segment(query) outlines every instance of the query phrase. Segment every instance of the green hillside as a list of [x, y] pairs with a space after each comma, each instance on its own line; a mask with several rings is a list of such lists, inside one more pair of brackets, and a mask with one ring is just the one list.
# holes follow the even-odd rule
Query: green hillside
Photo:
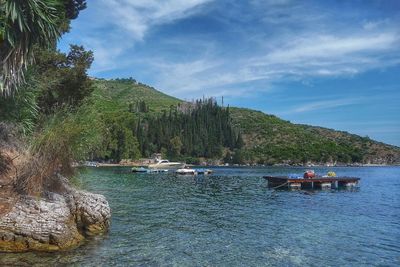
[[96, 101], [100, 101], [104, 105], [103, 108], [109, 111], [128, 110], [130, 104], [136, 105], [139, 102], [144, 101], [149, 108], [151, 112], [159, 112], [163, 110], [169, 109], [170, 106], [175, 106], [183, 101], [167, 95], [151, 87], [130, 79], [105, 80], [99, 79], [95, 79], [95, 89], [93, 93], [96, 97]]
[[[280, 164], [331, 163], [400, 164], [400, 148], [374, 141], [366, 137], [362, 137], [344, 132], [318, 127], [294, 124], [272, 115], [268, 115], [261, 112], [242, 108], [230, 108], [229, 110], [233, 125], [241, 134], [245, 145], [239, 150], [227, 149], [231, 154], [240, 154], [239, 163]], [[123, 120], [130, 120], [132, 124], [137, 122], [139, 116], [147, 117], [166, 112], [185, 102], [160, 92], [153, 88], [129, 79], [122, 79], [118, 80], [95, 80], [96, 88], [94, 92], [94, 96], [97, 109], [101, 109], [103, 114], [113, 114]], [[127, 112], [129, 110], [135, 109], [141, 102], [145, 103], [147, 109], [145, 113]]]
[[274, 116], [265, 114], [261, 112], [248, 109], [236, 108], [231, 108], [231, 114], [235, 125], [242, 131], [245, 144], [245, 150], [249, 160], [267, 164], [280, 163], [300, 164], [309, 162], [318, 163], [333, 163], [337, 162], [344, 163], [357, 162], [361, 163], [382, 164], [394, 164], [400, 162], [400, 148], [371, 140], [367, 137], [363, 137], [345, 132], [319, 127], [295, 124], [285, 121]]

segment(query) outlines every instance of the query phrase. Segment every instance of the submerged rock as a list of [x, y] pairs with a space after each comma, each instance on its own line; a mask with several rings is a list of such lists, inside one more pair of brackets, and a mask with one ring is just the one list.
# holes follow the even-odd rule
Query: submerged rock
[[57, 251], [73, 248], [81, 244], [84, 239], [88, 236], [105, 232], [108, 230], [110, 223], [111, 211], [107, 201], [104, 196], [74, 189], [68, 186], [68, 193], [62, 194], [52, 193], [48, 193], [46, 198], [38, 199], [32, 197], [24, 196], [19, 197], [9, 212], [0, 215], [0, 251], [14, 252], [33, 251]]

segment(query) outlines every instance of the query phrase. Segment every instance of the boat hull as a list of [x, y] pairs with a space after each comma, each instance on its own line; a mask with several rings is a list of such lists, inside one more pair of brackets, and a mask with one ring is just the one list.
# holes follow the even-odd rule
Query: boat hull
[[184, 167], [186, 165], [183, 163], [169, 163], [167, 164], [150, 164], [148, 167], [148, 168], [153, 169], [179, 169]]
[[174, 172], [178, 175], [197, 175], [197, 174], [196, 170], [192, 169], [179, 169]]
[[135, 173], [146, 173], [148, 170], [142, 167], [138, 168], [132, 168], [132, 170], [131, 171]]

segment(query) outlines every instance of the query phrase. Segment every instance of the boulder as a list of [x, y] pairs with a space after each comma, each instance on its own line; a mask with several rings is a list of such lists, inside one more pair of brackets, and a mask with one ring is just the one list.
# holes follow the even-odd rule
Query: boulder
[[[53, 251], [66, 250], [78, 246], [89, 236], [106, 232], [110, 224], [111, 211], [107, 201], [104, 196], [79, 190], [71, 186], [67, 178], [61, 175], [58, 170], [59, 166], [50, 160], [39, 160], [37, 155], [32, 155], [23, 142], [18, 137], [17, 130], [15, 126], [0, 122], [0, 252]], [[32, 178], [39, 177], [41, 180], [29, 184]], [[27, 185], [36, 190], [25, 190]]]
[[46, 197], [38, 199], [34, 197], [25, 196], [21, 196], [16, 200], [14, 205], [7, 213], [0, 215], [0, 251], [13, 252], [36, 251], [54, 251], [65, 250], [79, 246], [84, 241], [85, 237], [106, 232], [110, 224], [111, 211], [107, 201], [104, 196], [74, 189], [70, 187], [68, 192], [63, 194], [53, 193], [48, 193]]

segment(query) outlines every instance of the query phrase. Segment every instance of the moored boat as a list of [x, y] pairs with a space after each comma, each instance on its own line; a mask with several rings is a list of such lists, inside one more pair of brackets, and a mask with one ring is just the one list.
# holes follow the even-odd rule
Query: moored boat
[[213, 170], [209, 169], [196, 169], [197, 174], [202, 175], [207, 175], [213, 173]]
[[134, 167], [130, 170], [133, 172], [138, 173], [145, 173], [149, 170], [143, 167]]
[[160, 173], [167, 172], [170, 170], [166, 169], [150, 169], [143, 167], [133, 167], [132, 170], [132, 172], [137, 173]]
[[176, 170], [176, 172], [175, 173], [179, 175], [196, 175], [198, 174], [195, 169], [187, 169], [183, 168], [185, 169], [180, 169]]
[[167, 160], [159, 160], [154, 164], [150, 164], [148, 167], [151, 169], [176, 169], [183, 168], [185, 165], [185, 163], [177, 162], [171, 162]]
[[170, 170], [166, 169], [149, 169], [148, 168], [147, 173], [162, 173], [167, 172]]

